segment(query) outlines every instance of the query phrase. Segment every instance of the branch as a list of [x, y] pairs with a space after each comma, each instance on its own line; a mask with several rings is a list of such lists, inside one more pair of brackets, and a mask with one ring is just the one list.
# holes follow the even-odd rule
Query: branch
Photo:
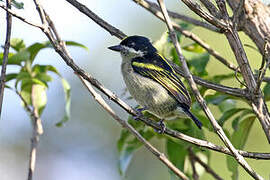
[[163, 0], [158, 0], [158, 2], [161, 8], [164, 18], [166, 21], [167, 26], [169, 30], [170, 36], [176, 49], [177, 54], [182, 65], [184, 71], [187, 76], [187, 81], [188, 79], [189, 84], [195, 95], [198, 102], [199, 103], [209, 119], [214, 129], [219, 136], [220, 138], [232, 153], [234, 157], [237, 161], [250, 175], [256, 179], [264, 179], [256, 173], [249, 165], [245, 160], [242, 155], [239, 154], [225, 134], [223, 130], [217, 122], [214, 117], [210, 110], [207, 106], [205, 101], [200, 94], [188, 68], [186, 61], [183, 55], [175, 32], [171, 23], [171, 21], [169, 17]]
[[[104, 94], [111, 100], [117, 104], [124, 110], [128, 113], [133, 116], [137, 116], [137, 112], [134, 110], [112, 92], [101, 84], [98, 80], [94, 78], [89, 74], [85, 72], [85, 71], [75, 64], [73, 60], [65, 48], [64, 44], [61, 40], [57, 41], [58, 40], [52, 41], [53, 37], [48, 37], [54, 48], [58, 54], [59, 54], [69, 67], [73, 69], [73, 71], [80, 75], [86, 80], [99, 90]], [[229, 149], [225, 147], [213, 144], [213, 143], [203, 140], [195, 138], [192, 137], [176, 131], [166, 128], [164, 133], [170, 136], [178, 139], [183, 140], [192, 144], [212, 150], [218, 152], [226, 154], [233, 156]], [[241, 155], [248, 158], [265, 160], [269, 160], [270, 158], [270, 153], [249, 152], [241, 150], [237, 150]], [[155, 129], [160, 129], [160, 125], [152, 121], [145, 118], [141, 118], [140, 120], [147, 125], [152, 127]], [[47, 35], [45, 29], [44, 31], [45, 26], [41, 26], [42, 31]], [[58, 44], [57, 45], [58, 42], [62, 42]], [[49, 33], [48, 36], [50, 36]]]
[[205, 9], [206, 7], [207, 9], [210, 13], [211, 14], [217, 18], [220, 18], [221, 16], [219, 12], [218, 11], [218, 10], [213, 3], [208, 0], [200, 0], [200, 2], [204, 5]]
[[[199, 77], [195, 76], [193, 76], [194, 79], [196, 83], [207, 88], [215, 90], [226, 94], [238, 97], [243, 97], [247, 99], [251, 98], [250, 97], [247, 92], [248, 91], [237, 88], [234, 88], [217, 84], [204, 80]], [[41, 25], [35, 24], [35, 23], [30, 21], [23, 17], [22, 17], [14, 12], [13, 11], [9, 11], [13, 16], [30, 25], [34, 27], [36, 27], [42, 30], [43, 31], [45, 31], [46, 27], [47, 26]], [[183, 72], [179, 67], [173, 63], [170, 64], [174, 67], [174, 68], [178, 74], [184, 77], [184, 73]], [[269, 79], [265, 78], [263, 78], [263, 81], [270, 82], [270, 77]], [[234, 70], [234, 65], [228, 63], [229, 67], [233, 68]], [[3, 9], [7, 11], [6, 7], [2, 7]], [[218, 57], [219, 56], [215, 57], [218, 58]], [[1, 4], [0, 6], [1, 8]], [[121, 36], [120, 34], [119, 36]]]
[[33, 127], [31, 140], [30, 155], [29, 160], [28, 175], [27, 180], [31, 180], [33, 179], [33, 175], [35, 168], [36, 160], [36, 156], [37, 148], [39, 141], [39, 136], [43, 134], [43, 130], [41, 120], [39, 116], [37, 108], [36, 109], [34, 105], [35, 103], [34, 92], [31, 93], [32, 98], [33, 109], [28, 105], [26, 101], [22, 96], [19, 91], [15, 90], [16, 93], [20, 98], [23, 103], [26, 110], [30, 115], [32, 120], [32, 129]]
[[39, 141], [39, 136], [43, 134], [43, 130], [41, 120], [38, 111], [38, 109], [35, 104], [36, 104], [36, 100], [34, 95], [35, 93], [35, 85], [32, 86], [31, 98], [33, 109], [31, 112], [32, 116], [32, 129], [33, 127], [31, 142], [31, 146], [29, 163], [28, 180], [32, 180], [33, 179], [33, 175], [35, 168], [36, 162], [36, 158], [37, 148]]
[[43, 28], [41, 25], [37, 24], [34, 22], [30, 21], [23, 17], [19, 15], [14, 11], [11, 11], [13, 10], [7, 8], [5, 5], [1, 4], [0, 3], [0, 8], [4, 9], [6, 11], [13, 16], [19, 19], [27, 24], [28, 24], [30, 25], [38, 28], [41, 29]]
[[[172, 24], [175, 29], [176, 30], [181, 33], [186, 37], [191, 39], [195, 42], [197, 43], [204, 48], [207, 52], [213, 56], [219, 61], [230, 69], [234, 71], [238, 70], [237, 69], [237, 67], [233, 64], [228, 61], [224, 58], [216, 51], [213, 49], [206, 43], [193, 33], [186, 30], [184, 30], [176, 23], [172, 22]], [[150, 12], [161, 20], [165, 22], [165, 21], [160, 10], [153, 8], [152, 7], [147, 1], [141, 0], [132, 0], [137, 4], [138, 4]]]
[[[12, 22], [12, 16], [8, 13], [10, 12], [6, 11], [6, 24], [7, 22], [6, 29], [6, 37], [5, 41], [4, 50], [2, 66], [0, 81], [0, 120], [1, 118], [2, 108], [4, 92], [5, 84], [6, 73], [6, 69], [8, 61], [8, 57], [10, 45], [11, 30]], [[9, 10], [11, 7], [11, 0], [6, 0], [6, 6]]]
[[226, 8], [226, 4], [224, 0], [217, 0], [217, 4], [224, 19], [224, 20], [228, 25], [228, 29], [224, 33], [229, 43], [237, 61], [246, 85], [247, 85], [250, 92], [251, 100], [251, 105], [253, 110], [258, 118], [265, 133], [269, 143], [270, 143], [270, 118], [268, 109], [263, 99], [261, 92], [259, 92], [255, 94], [256, 87], [257, 85], [246, 54], [238, 34], [236, 30], [232, 25], [231, 21]]
[[223, 180], [219, 175], [215, 173], [213, 169], [205, 163], [197, 156], [196, 155], [193, 151], [191, 147], [189, 149], [188, 147], [189, 154], [194, 161], [197, 162], [202, 166], [203, 166], [206, 171], [207, 172], [213, 176], [216, 180]]
[[[196, 83], [197, 84], [205, 87], [209, 89], [212, 89], [216, 91], [221, 92], [225, 94], [231, 95], [233, 96], [240, 97], [248, 99], [250, 99], [250, 97], [246, 89], [233, 88], [231, 87], [225, 86], [218, 84], [210, 82], [206, 80], [200, 78], [200, 77], [193, 75], [192, 76], [193, 78]], [[177, 74], [181, 75], [181, 76], [186, 78], [186, 77], [182, 69], [177, 65], [172, 62], [169, 61], [170, 65], [174, 68]]]
[[[262, 59], [261, 67], [260, 67], [256, 83], [257, 84], [255, 89], [255, 93], [258, 94], [260, 89], [261, 84], [265, 76], [266, 72], [266, 71], [268, 68], [270, 63], [269, 54], [268, 50], [269, 44], [268, 40], [266, 38], [265, 45], [264, 49], [265, 49]], [[266, 61], [266, 65], [265, 65], [265, 61]], [[264, 64], [265, 66], [264, 68]]]
[[100, 25], [103, 29], [107, 30], [112, 36], [115, 36], [121, 39], [125, 38], [128, 35], [126, 35], [121, 31], [113, 26], [112, 26], [108, 23], [102, 19], [94, 13], [84, 5], [75, 0], [65, 0], [75, 7], [81, 12], [90, 18], [95, 22]]
[[189, 154], [189, 160], [191, 164], [192, 170], [192, 174], [193, 180], [199, 180], [199, 176], [197, 172], [195, 164], [196, 162], [193, 154], [190, 153], [191, 150], [192, 152], [191, 147], [188, 148]]
[[[175, 19], [179, 19], [194, 25], [202, 27], [211, 31], [217, 32], [220, 33], [220, 30], [211, 24], [201, 21], [194, 19], [188, 16], [183, 15], [175, 12], [169, 11], [168, 12], [168, 13], [170, 17]], [[135, 2], [139, 4], [148, 4], [146, 8], [150, 11], [153, 12], [161, 12], [160, 8], [156, 3], [145, 0], [145, 2], [144, 2], [140, 0], [132, 0]]]
[[190, 0], [180, 0], [185, 4], [194, 12], [198, 15], [203, 18], [210, 23], [219, 28], [223, 30], [226, 30], [227, 28], [227, 24], [225, 23], [221, 20], [217, 18], [211, 14], [210, 14], [206, 12], [201, 8], [199, 4], [195, 3], [194, 3]]
[[139, 134], [127, 121], [123, 120], [118, 116], [116, 114], [111, 108], [105, 101], [100, 94], [97, 93], [94, 89], [91, 84], [87, 83], [78, 73], [77, 75], [83, 84], [87, 89], [88, 91], [101, 106], [120, 124], [125, 128], [139, 140], [147, 149], [148, 150], [160, 160], [171, 170], [180, 178], [184, 180], [188, 180], [189, 178], [175, 166], [173, 164], [164, 154], [160, 152], [146, 140], [145, 141], [144, 137]]

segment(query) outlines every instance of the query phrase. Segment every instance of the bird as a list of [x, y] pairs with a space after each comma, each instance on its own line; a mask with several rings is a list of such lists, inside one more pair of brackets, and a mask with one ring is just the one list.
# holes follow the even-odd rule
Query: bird
[[162, 56], [152, 44], [149, 39], [143, 36], [134, 35], [125, 37], [118, 45], [107, 47], [113, 51], [120, 52], [122, 58], [121, 69], [122, 75], [127, 88], [130, 94], [142, 108], [138, 109], [140, 116], [142, 111], [147, 111], [154, 115], [160, 119], [159, 123], [161, 127], [160, 133], [164, 133], [165, 129], [165, 125], [163, 121], [174, 119], [177, 117], [188, 117], [194, 121], [198, 128], [202, 129], [202, 124], [195, 115], [194, 116], [190, 110], [191, 104], [191, 96], [171, 65], [169, 64], [167, 59]]

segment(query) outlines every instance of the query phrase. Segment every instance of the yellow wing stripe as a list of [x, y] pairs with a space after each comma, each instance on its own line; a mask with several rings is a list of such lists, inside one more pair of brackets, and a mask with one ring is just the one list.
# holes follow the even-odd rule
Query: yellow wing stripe
[[134, 62], [133, 61], [132, 65], [142, 68], [144, 68], [158, 71], [162, 71], [163, 69], [160, 67], [153, 64], [146, 63]]
[[165, 57], [159, 53], [157, 53], [162, 59], [171, 69], [174, 74], [175, 72], [171, 65], [170, 65], [166, 59], [167, 58], [163, 58]]

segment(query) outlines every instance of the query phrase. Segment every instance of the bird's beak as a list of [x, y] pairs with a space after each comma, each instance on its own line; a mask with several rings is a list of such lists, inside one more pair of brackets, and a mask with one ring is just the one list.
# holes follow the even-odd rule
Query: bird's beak
[[119, 52], [124, 48], [120, 45], [114, 45], [116, 46], [112, 46], [108, 47], [108, 49]]

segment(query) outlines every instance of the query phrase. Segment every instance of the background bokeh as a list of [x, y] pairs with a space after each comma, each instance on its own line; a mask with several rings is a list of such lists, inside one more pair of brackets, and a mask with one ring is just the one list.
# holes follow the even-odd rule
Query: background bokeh
[[[64, 116], [64, 96], [60, 81], [57, 77], [51, 74], [56, 80], [49, 84], [48, 95], [48, 103], [42, 117], [44, 128], [44, 133], [40, 139], [36, 169], [34, 178], [41, 180], [72, 180], [76, 179], [85, 180], [113, 180], [126, 179], [130, 180], [145, 179], [151, 179], [160, 180], [169, 179], [168, 169], [150, 153], [143, 148], [138, 151], [129, 168], [125, 177], [119, 175], [117, 165], [118, 156], [116, 148], [116, 144], [121, 128], [92, 98], [72, 71], [52, 49], [41, 50], [36, 60], [38, 64], [51, 64], [59, 69], [60, 73], [70, 82], [72, 89], [71, 119], [63, 127], [59, 128], [54, 125]], [[120, 72], [120, 56], [108, 50], [108, 46], [116, 44], [120, 41], [111, 35], [63, 0], [49, 0], [41, 2], [54, 22], [62, 39], [75, 41], [83, 44], [89, 48], [88, 52], [80, 48], [68, 47], [75, 62], [131, 105], [136, 105], [132, 100], [127, 100], [128, 95], [122, 95], [125, 87]], [[0, 123], [0, 180], [15, 180], [26, 179], [30, 146], [30, 138], [32, 133], [31, 123], [18, 98], [15, 93], [5, 89], [3, 108]], [[137, 34], [146, 36], [156, 41], [166, 29], [165, 25], [152, 15], [131, 1], [123, 0], [113, 1], [109, 0], [89, 1], [81, 1], [93, 11], [107, 21], [129, 35]], [[13, 19], [12, 38], [23, 38], [27, 45], [48, 40], [40, 30], [23, 23], [17, 19]], [[225, 57], [235, 62], [233, 55], [224, 37], [196, 27], [193, 31], [215, 48]], [[255, 151], [269, 151], [269, 146], [257, 120], [247, 143], [246, 150]], [[225, 156], [214, 152], [210, 163], [224, 179], [230, 179], [230, 174], [227, 170]], [[24, 10], [17, 11], [22, 15], [34, 21], [39, 22], [39, 17], [31, 0], [25, 0]], [[268, 179], [270, 172], [269, 168], [270, 163], [266, 161], [247, 160], [257, 172]], [[253, 70], [259, 67], [261, 58], [256, 51], [247, 49]], [[5, 40], [5, 12], [0, 9], [0, 44], [3, 45]], [[191, 12], [187, 11], [179, 1], [168, 1], [168, 8], [176, 11], [193, 15]], [[212, 58], [207, 68], [213, 73], [217, 74], [225, 71], [221, 64]], [[127, 118], [127, 114], [105, 97], [119, 115], [123, 118]], [[216, 144], [222, 144], [214, 133], [207, 133], [207, 138]], [[162, 141], [154, 139], [152, 143], [162, 151], [165, 151]], [[251, 178], [240, 168], [240, 179], [247, 179]], [[245, 35], [240, 34], [245, 43], [252, 44]], [[16, 71], [15, 67], [8, 67], [8, 72]], [[210, 179], [210, 176], [206, 175], [201, 179]], [[238, 85], [231, 82], [226, 82], [231, 85]], [[217, 117], [221, 115], [216, 113]]]

